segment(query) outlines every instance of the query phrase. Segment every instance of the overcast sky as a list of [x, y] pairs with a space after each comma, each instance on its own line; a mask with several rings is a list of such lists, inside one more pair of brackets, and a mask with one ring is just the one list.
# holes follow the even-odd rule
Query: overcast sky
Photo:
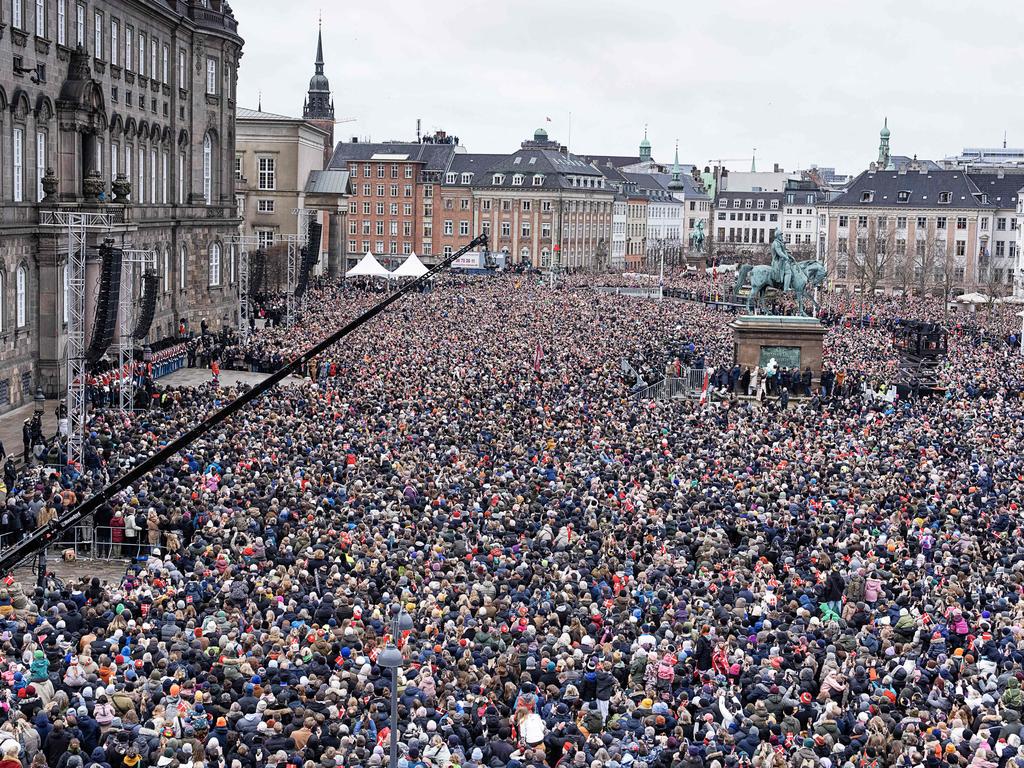
[[264, 110], [298, 116], [313, 67], [318, 12], [323, 11], [325, 59], [338, 117], [356, 120], [336, 127], [336, 138], [412, 139], [418, 117], [426, 131], [445, 129], [473, 152], [507, 152], [540, 125], [561, 142], [571, 141], [572, 151], [608, 154], [635, 154], [647, 122], [655, 159], [670, 161], [678, 138], [681, 161], [702, 164], [721, 158], [734, 170], [747, 170], [755, 146], [759, 171], [778, 163], [788, 170], [814, 163], [856, 173], [876, 157], [880, 124], [888, 116], [893, 153], [937, 159], [970, 146], [1000, 146], [1006, 128], [1009, 146], [1024, 146], [1024, 100], [1018, 98], [1022, 5], [1005, 0], [982, 4], [948, 0], [857, 0], [853, 2], [730, 0], [723, 2], [572, 0], [466, 0], [343, 2], [324, 0], [235, 0], [233, 5], [246, 46], [239, 74], [239, 104], [255, 108], [260, 90]]

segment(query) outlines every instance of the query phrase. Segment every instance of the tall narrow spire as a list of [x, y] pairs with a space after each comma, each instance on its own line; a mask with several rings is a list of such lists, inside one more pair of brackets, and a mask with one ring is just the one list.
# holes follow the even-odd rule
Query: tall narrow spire
[[678, 141], [676, 139], [674, 160], [671, 173], [670, 181], [668, 185], [670, 189], [677, 189], [683, 187], [681, 167], [679, 162], [678, 145]]
[[756, 173], [756, 146], [753, 150], [751, 166], [751, 173]]
[[890, 136], [890, 132], [887, 126], [887, 117], [885, 117], [883, 127], [880, 132], [880, 136], [879, 153], [877, 163], [880, 169], [885, 169], [888, 167], [890, 158], [890, 146], [889, 142]]
[[318, 24], [317, 48], [315, 62], [315, 72], [309, 83], [309, 87], [303, 112], [303, 116], [305, 120], [330, 122], [333, 130], [334, 113], [329, 81], [325, 74], [325, 65], [323, 53], [322, 30], [322, 18]]
[[322, 40], [322, 15], [318, 22], [318, 38], [316, 60], [315, 59], [316, 74], [323, 75], [324, 73], [324, 64]]

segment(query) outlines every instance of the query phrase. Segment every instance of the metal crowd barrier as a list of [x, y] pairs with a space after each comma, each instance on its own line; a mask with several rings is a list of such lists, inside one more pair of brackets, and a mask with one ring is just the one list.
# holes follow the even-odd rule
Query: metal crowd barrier
[[700, 396], [703, 389], [704, 378], [707, 368], [688, 368], [682, 370], [680, 377], [666, 377], [655, 383], [641, 389], [634, 393], [635, 398], [645, 400], [659, 400], [690, 396]]

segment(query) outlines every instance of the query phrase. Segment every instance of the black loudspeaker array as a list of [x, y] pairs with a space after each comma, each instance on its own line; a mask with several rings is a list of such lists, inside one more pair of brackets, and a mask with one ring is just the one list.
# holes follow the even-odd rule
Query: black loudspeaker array
[[259, 249], [249, 255], [249, 297], [254, 298], [261, 292], [265, 274], [266, 258], [265, 250]]
[[155, 314], [156, 305], [159, 282], [159, 278], [155, 271], [149, 270], [143, 277], [143, 291], [141, 299], [141, 310], [132, 337], [136, 340], [142, 340], [147, 336]]
[[301, 251], [302, 260], [295, 292], [297, 298], [301, 297], [307, 288], [310, 274], [313, 267], [319, 260], [319, 255], [322, 232], [322, 227], [316, 220], [311, 220], [308, 229], [307, 244]]
[[122, 257], [122, 250], [112, 246], [111, 241], [104, 241], [99, 248], [101, 263], [100, 283], [96, 304], [96, 313], [93, 326], [93, 334], [85, 356], [89, 364], [94, 365], [101, 359], [113, 340], [117, 328]]

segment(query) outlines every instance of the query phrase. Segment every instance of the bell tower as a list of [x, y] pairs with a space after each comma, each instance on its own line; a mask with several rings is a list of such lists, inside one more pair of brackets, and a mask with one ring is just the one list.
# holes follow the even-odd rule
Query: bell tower
[[329, 161], [334, 145], [334, 107], [329, 82], [324, 73], [324, 64], [322, 34], [322, 18], [318, 30], [318, 38], [315, 65], [315, 72], [309, 83], [309, 87], [303, 109], [303, 119], [328, 132], [329, 136], [325, 143], [325, 165]]

